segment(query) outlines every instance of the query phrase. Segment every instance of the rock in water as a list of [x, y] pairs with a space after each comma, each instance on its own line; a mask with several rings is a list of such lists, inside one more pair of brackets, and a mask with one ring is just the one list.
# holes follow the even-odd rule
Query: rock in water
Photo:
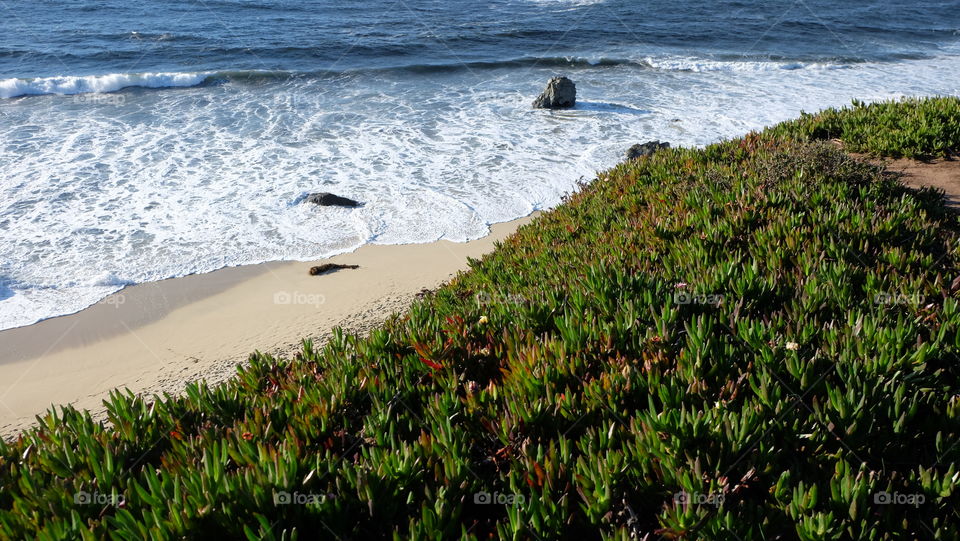
[[670, 142], [662, 142], [655, 140], [640, 144], [632, 145], [627, 151], [626, 156], [628, 160], [651, 156], [659, 150], [663, 149], [670, 148]]
[[322, 192], [320, 193], [314, 193], [307, 196], [306, 201], [323, 206], [333, 206], [356, 207], [360, 205], [360, 203], [354, 200], [329, 193]]
[[542, 108], [553, 109], [574, 107], [576, 98], [576, 88], [574, 83], [566, 77], [554, 77], [549, 80], [546, 88], [543, 93], [534, 100], [533, 105], [534, 108]]

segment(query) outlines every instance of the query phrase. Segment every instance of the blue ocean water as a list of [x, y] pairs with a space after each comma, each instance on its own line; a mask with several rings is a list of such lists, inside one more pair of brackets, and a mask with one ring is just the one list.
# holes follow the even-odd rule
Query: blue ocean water
[[[443, 238], [460, 241], [484, 235], [488, 225], [556, 204], [579, 178], [616, 163], [630, 144], [656, 138], [683, 145], [701, 145], [824, 107], [899, 96], [960, 93], [960, 1], [880, 2], [862, 5], [814, 0], [774, 1], [499, 0], [490, 2], [390, 0], [360, 2], [285, 0], [42, 0], [0, 6], [0, 330], [76, 311], [127, 285], [267, 260], [312, 259], [350, 250], [365, 243], [409, 243]], [[534, 111], [529, 104], [550, 76], [564, 73], [578, 83], [580, 105], [565, 112]], [[309, 207], [295, 203], [307, 192], [336, 192], [368, 203], [354, 210]]]

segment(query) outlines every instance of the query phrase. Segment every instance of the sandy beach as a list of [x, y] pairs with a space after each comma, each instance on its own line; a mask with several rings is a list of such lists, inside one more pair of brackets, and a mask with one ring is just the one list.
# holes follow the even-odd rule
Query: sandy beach
[[52, 405], [71, 404], [102, 418], [102, 402], [112, 389], [125, 387], [136, 393], [180, 393], [187, 382], [195, 380], [221, 381], [235, 373], [235, 367], [255, 351], [284, 354], [297, 350], [303, 338], [324, 339], [335, 326], [362, 333], [395, 312], [403, 310], [420, 291], [436, 287], [467, 267], [468, 258], [482, 255], [532, 217], [492, 226], [490, 235], [464, 244], [445, 241], [408, 245], [366, 245], [353, 252], [320, 261], [360, 266], [312, 277], [307, 270], [319, 262], [279, 262], [222, 269], [214, 272], [129, 287], [80, 312], [0, 333], [0, 434], [8, 438], [31, 424]]

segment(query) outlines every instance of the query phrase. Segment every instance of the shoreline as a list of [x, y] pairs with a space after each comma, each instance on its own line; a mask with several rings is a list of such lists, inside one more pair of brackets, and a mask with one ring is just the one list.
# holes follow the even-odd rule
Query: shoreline
[[[9, 438], [36, 422], [35, 416], [44, 414], [49, 407], [70, 404], [79, 409], [89, 409], [96, 420], [105, 418], [102, 402], [114, 388], [126, 388], [137, 394], [181, 393], [187, 382], [203, 379], [212, 384], [230, 378], [253, 351], [284, 355], [299, 350], [303, 338], [325, 339], [334, 327], [364, 334], [392, 314], [404, 310], [422, 289], [435, 289], [467, 266], [467, 257], [478, 258], [538, 214], [490, 226], [489, 235], [462, 244], [444, 240], [421, 244], [387, 245], [366, 244], [351, 252], [312, 262], [272, 262], [220, 269], [212, 272], [130, 286], [77, 313], [48, 319], [31, 325], [0, 331], [0, 382], [0, 437]], [[361, 265], [356, 269], [346, 269], [311, 277], [307, 269], [320, 262]]]

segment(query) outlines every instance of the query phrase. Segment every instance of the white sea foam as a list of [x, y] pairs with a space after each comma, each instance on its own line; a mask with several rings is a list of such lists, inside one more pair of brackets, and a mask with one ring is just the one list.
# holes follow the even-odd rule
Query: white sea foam
[[670, 71], [708, 72], [715, 71], [746, 72], [760, 72], [800, 70], [849, 69], [855, 66], [846, 64], [815, 62], [783, 61], [779, 62], [769, 61], [743, 60], [712, 60], [690, 57], [669, 56], [657, 57], [648, 56], [641, 59], [644, 63], [656, 69]]
[[37, 95], [52, 94], [69, 95], [85, 93], [100, 93], [113, 92], [130, 87], [160, 88], [171, 87], [187, 87], [199, 85], [214, 72], [189, 72], [187, 73], [120, 73], [84, 76], [62, 76], [31, 78], [16, 78], [0, 79], [0, 98], [8, 98], [29, 95]]
[[[549, 68], [492, 70], [481, 74], [466, 71], [415, 76], [395, 73], [356, 74], [337, 78], [298, 78], [254, 84], [239, 82], [201, 88], [138, 93], [118, 102], [78, 101], [52, 95], [3, 103], [0, 140], [0, 330], [87, 307], [126, 285], [267, 260], [308, 260], [351, 250], [365, 243], [407, 243], [446, 239], [461, 241], [485, 235], [489, 225], [555, 205], [579, 180], [616, 163], [630, 144], [656, 138], [682, 145], [702, 145], [796, 116], [800, 111], [847, 104], [853, 98], [872, 100], [904, 95], [960, 94], [960, 57], [892, 64], [859, 64], [846, 69], [769, 69], [661, 70], [623, 65], [569, 72], [578, 83], [581, 107], [560, 113], [530, 109], [530, 101], [553, 71]], [[294, 202], [311, 191], [330, 191], [366, 202], [358, 209], [323, 208]]]

